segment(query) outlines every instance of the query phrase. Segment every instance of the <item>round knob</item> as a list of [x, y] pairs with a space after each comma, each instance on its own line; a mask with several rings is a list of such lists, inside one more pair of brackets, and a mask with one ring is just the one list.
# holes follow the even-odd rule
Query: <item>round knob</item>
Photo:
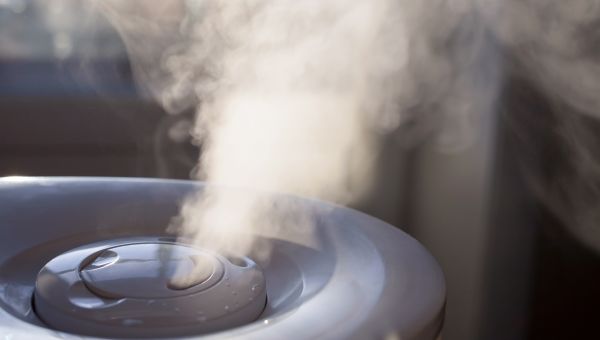
[[71, 250], [56, 257], [46, 264], [37, 275], [33, 301], [36, 313], [43, 322], [56, 329], [74, 333], [112, 338], [133, 337], [169, 337], [201, 334], [239, 326], [257, 319], [265, 307], [266, 301], [265, 277], [260, 267], [247, 257], [228, 258], [213, 252], [180, 242], [166, 242], [152, 238], [100, 242]]
[[118, 246], [104, 250], [94, 257], [85, 261], [80, 271], [84, 283], [92, 292], [101, 297], [115, 299], [128, 297], [150, 299], [165, 298], [189, 294], [185, 290], [201, 284], [201, 290], [210, 287], [209, 278], [214, 275], [222, 274], [222, 266], [219, 261], [210, 254], [195, 248], [177, 244], [159, 243], [143, 243]]

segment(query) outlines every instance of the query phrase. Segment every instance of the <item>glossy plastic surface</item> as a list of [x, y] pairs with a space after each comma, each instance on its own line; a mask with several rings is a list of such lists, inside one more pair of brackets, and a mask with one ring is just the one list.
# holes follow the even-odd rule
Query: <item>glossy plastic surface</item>
[[213, 255], [192, 247], [168, 243], [135, 243], [105, 249], [98, 254], [94, 254], [87, 264], [83, 262], [79, 273], [85, 285], [97, 295], [107, 298], [117, 299], [125, 297], [147, 299], [168, 298], [180, 295], [188, 295], [193, 291], [207, 289], [220, 280], [223, 274], [223, 264]]
[[[365, 339], [392, 337], [408, 340], [436, 339], [442, 324], [445, 296], [444, 278], [438, 264], [419, 243], [397, 228], [354, 210], [318, 201], [283, 195], [272, 195], [282, 218], [280, 228], [270, 234], [248, 235], [258, 239], [259, 250], [269, 249], [271, 256], [266, 259], [249, 254], [263, 270], [268, 297], [267, 306], [258, 320], [247, 325], [209, 334], [206, 338], [249, 339]], [[80, 337], [52, 330], [37, 318], [30, 305], [37, 274], [44, 265], [61, 254], [87, 244], [100, 246], [96, 251], [121, 245], [123, 240], [145, 242], [153, 235], [153, 241], [173, 242], [165, 233], [165, 227], [178, 212], [180, 202], [189, 194], [202, 194], [205, 185], [195, 182], [140, 179], [92, 178], [9, 178], [0, 181], [0, 302], [0, 335], [13, 339], [78, 339]], [[300, 228], [298, 222], [307, 217], [312, 221], [313, 229]], [[70, 293], [76, 296], [84, 291], [76, 284]], [[84, 326], [91, 334], [94, 330], [92, 323]], [[92, 305], [105, 302], [82, 299]], [[136, 321], [121, 320], [135, 328]], [[176, 337], [177, 333], [155, 336]], [[215, 190], [237, 190], [229, 188], [211, 188]]]
[[132, 239], [119, 239], [106, 244], [98, 243], [80, 247], [59, 255], [44, 266], [37, 277], [34, 295], [34, 302], [37, 314], [45, 323], [56, 329], [72, 333], [110, 337], [148, 337], [182, 335], [196, 335], [236, 327], [256, 320], [264, 309], [266, 301], [265, 279], [259, 267], [248, 258], [244, 267], [233, 264], [223, 257], [182, 243], [162, 242], [156, 239], [144, 241]]

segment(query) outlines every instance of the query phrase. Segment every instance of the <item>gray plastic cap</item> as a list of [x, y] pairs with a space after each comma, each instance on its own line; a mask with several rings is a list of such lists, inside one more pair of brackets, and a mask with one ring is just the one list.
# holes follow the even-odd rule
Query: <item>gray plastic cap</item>
[[114, 337], [150, 337], [200, 334], [238, 326], [256, 320], [262, 312], [266, 303], [265, 279], [261, 269], [249, 258], [241, 258], [233, 263], [223, 256], [185, 244], [164, 242], [145, 243], [141, 242], [102, 247], [96, 246], [79, 248], [60, 255], [49, 262], [38, 274], [34, 296], [34, 304], [39, 317], [51, 327], [66, 332]]

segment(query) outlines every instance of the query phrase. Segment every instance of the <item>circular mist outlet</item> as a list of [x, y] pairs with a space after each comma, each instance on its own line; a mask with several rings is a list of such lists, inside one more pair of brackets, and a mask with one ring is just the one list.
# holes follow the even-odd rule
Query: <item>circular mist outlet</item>
[[256, 320], [262, 312], [266, 303], [265, 279], [261, 269], [249, 258], [237, 258], [236, 264], [221, 255], [185, 244], [172, 242], [139, 242], [115, 245], [82, 247], [62, 254], [47, 263], [38, 274], [34, 294], [34, 306], [39, 317], [50, 326], [58, 330], [80, 334], [111, 337], [157, 337], [201, 334], [236, 327]]
[[171, 298], [204, 290], [212, 286], [221, 280], [224, 271], [222, 262], [211, 254], [191, 247], [175, 244], [148, 243], [126, 245], [110, 248], [92, 256], [90, 263], [80, 268], [80, 275], [85, 285], [97, 296], [112, 299], [129, 298], [150, 299]]

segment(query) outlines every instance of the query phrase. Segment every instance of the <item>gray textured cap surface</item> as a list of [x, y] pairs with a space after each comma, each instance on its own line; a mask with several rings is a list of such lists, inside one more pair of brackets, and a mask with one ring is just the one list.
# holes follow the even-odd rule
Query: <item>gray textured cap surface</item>
[[256, 320], [264, 309], [266, 302], [265, 279], [261, 269], [250, 259], [244, 259], [244, 266], [234, 265], [224, 257], [183, 244], [177, 243], [120, 239], [117, 246], [96, 244], [80, 247], [57, 256], [45, 265], [37, 276], [34, 294], [34, 305], [41, 320], [53, 328], [70, 333], [111, 337], [144, 337], [197, 335], [240, 326]]

